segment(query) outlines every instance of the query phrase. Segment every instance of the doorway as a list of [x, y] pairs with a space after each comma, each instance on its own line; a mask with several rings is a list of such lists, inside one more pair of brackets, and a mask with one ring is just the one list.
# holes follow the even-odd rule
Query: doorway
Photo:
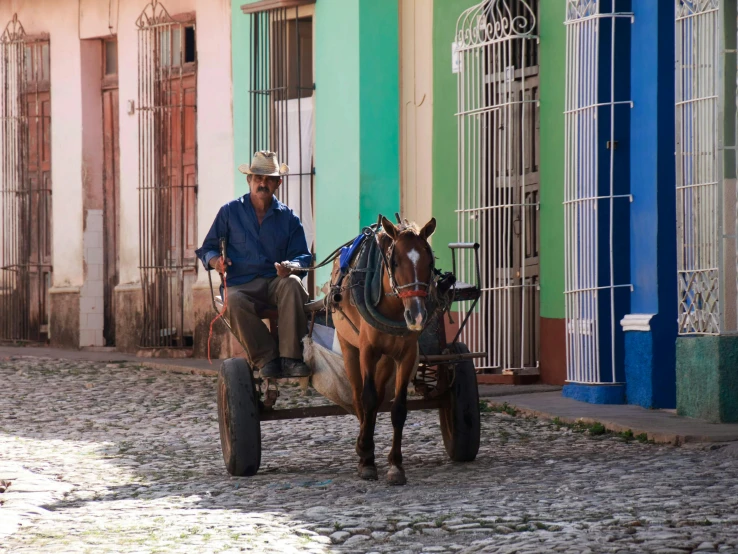
[[[461, 242], [478, 242], [483, 295], [473, 317], [461, 337], [471, 350], [486, 352], [486, 357], [476, 361], [478, 372], [503, 375], [537, 373], [539, 346], [539, 257], [540, 231], [538, 219], [539, 195], [539, 79], [537, 27], [538, 0], [511, 0], [507, 13], [501, 13], [493, 0], [487, 0], [463, 14], [459, 20], [464, 29], [455, 45], [458, 57], [459, 180], [458, 189], [458, 237]], [[459, 278], [467, 282], [475, 282], [476, 267], [474, 258], [461, 252]]]
[[119, 225], [119, 187], [120, 177], [119, 154], [119, 107], [117, 38], [113, 38], [102, 41], [103, 76], [102, 80], [103, 120], [103, 268], [104, 320], [103, 335], [106, 346], [115, 346], [115, 299], [114, 290], [119, 281], [119, 262], [118, 247]]

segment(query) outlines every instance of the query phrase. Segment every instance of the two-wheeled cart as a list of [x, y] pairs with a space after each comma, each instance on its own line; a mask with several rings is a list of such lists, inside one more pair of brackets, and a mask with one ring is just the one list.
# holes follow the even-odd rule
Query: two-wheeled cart
[[[465, 344], [458, 340], [480, 297], [478, 244], [466, 243], [454, 243], [449, 245], [452, 251], [453, 269], [451, 273], [438, 274], [437, 285], [444, 309], [438, 309], [430, 319], [419, 340], [420, 355], [418, 368], [413, 381], [415, 390], [422, 398], [407, 399], [407, 410], [438, 409], [444, 445], [450, 459], [460, 462], [472, 461], [476, 457], [480, 442], [480, 416], [477, 379], [473, 359], [484, 357], [484, 353], [471, 353]], [[218, 376], [217, 395], [218, 417], [223, 458], [228, 472], [235, 476], [250, 476], [257, 473], [261, 459], [261, 421], [349, 415], [346, 409], [338, 405], [292, 408], [278, 408], [279, 390], [268, 380], [262, 380], [244, 357], [224, 359]], [[455, 281], [456, 250], [473, 250], [477, 276], [476, 286]], [[459, 328], [452, 340], [447, 340], [446, 319], [450, 317], [450, 306], [456, 302], [468, 302], [470, 306], [459, 323]], [[317, 315], [326, 311], [326, 303], [321, 299], [304, 305], [314, 324]], [[276, 306], [258, 314], [278, 326]], [[211, 279], [212, 302], [216, 312], [221, 313], [223, 304], [220, 296], [216, 296]], [[387, 401], [380, 407], [379, 412], [390, 412], [392, 401]], [[225, 324], [231, 329], [229, 322], [224, 318]]]

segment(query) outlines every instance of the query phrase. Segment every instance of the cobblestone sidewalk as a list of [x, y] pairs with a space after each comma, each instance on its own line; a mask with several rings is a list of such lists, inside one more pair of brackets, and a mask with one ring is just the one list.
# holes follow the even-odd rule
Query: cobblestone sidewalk
[[[738, 552], [738, 450], [734, 446], [681, 448], [628, 441], [613, 435], [591, 436], [546, 422], [498, 413], [484, 413], [482, 444], [476, 463], [451, 464], [443, 451], [437, 412], [411, 412], [403, 441], [408, 485], [395, 489], [382, 482], [362, 482], [355, 476], [356, 460], [353, 448], [358, 425], [353, 418], [343, 417], [262, 423], [263, 467], [254, 479], [232, 479], [225, 472], [220, 452], [213, 377], [145, 370], [130, 364], [102, 364], [34, 358], [0, 359], [0, 479], [12, 481], [0, 498], [0, 552], [315, 552], [617, 552]], [[377, 430], [380, 476], [385, 470], [391, 430], [388, 414], [381, 414]], [[325, 402], [321, 397], [302, 397], [296, 387], [284, 387], [282, 406]]]

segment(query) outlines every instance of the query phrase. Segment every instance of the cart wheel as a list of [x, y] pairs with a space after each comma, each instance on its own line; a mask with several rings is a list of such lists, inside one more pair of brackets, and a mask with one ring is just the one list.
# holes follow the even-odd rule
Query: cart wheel
[[224, 361], [219, 374], [217, 399], [220, 436], [223, 457], [228, 473], [234, 476], [254, 476], [260, 467], [261, 453], [260, 418], [257, 398], [254, 387], [251, 368], [245, 360], [240, 358], [232, 358]]
[[[439, 411], [441, 429], [445, 448], [451, 460], [458, 462], [467, 462], [475, 459], [479, 449], [480, 441], [480, 418], [478, 388], [475, 367], [472, 361], [464, 360], [456, 365], [453, 383]], [[457, 343], [451, 346], [453, 353], [468, 353], [469, 349], [462, 343]]]

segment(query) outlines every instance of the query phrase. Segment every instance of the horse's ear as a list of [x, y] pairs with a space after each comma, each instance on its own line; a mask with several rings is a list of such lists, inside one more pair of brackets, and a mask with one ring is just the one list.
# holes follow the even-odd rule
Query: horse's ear
[[394, 240], [396, 240], [398, 233], [397, 229], [393, 223], [388, 219], [386, 217], [382, 216], [381, 220], [383, 231]]
[[432, 218], [421, 230], [419, 234], [421, 237], [427, 240], [436, 230], [436, 218]]

